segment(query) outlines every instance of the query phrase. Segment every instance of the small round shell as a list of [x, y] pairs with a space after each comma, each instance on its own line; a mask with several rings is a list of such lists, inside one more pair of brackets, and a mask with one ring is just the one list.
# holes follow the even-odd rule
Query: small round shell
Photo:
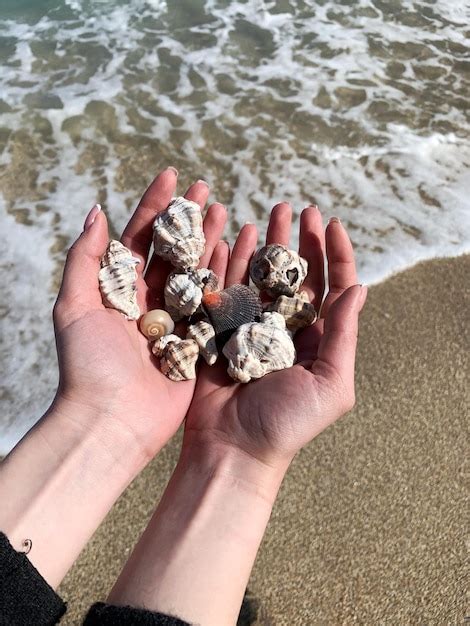
[[198, 204], [182, 197], [178, 197], [173, 199], [165, 211], [158, 214], [153, 225], [153, 237], [155, 253], [172, 263], [174, 267], [181, 269], [196, 268], [205, 249], [205, 240], [201, 210]]
[[216, 291], [204, 294], [202, 301], [202, 308], [207, 315], [215, 330], [216, 336], [223, 341], [227, 339], [232, 333], [235, 330], [243, 324], [255, 321], [259, 321], [262, 311], [262, 307], [261, 300], [248, 286], [237, 284], [229, 287], [221, 291]]
[[190, 316], [197, 311], [201, 303], [204, 291], [209, 291], [216, 288], [218, 284], [218, 279], [214, 272], [206, 268], [202, 268], [197, 270], [189, 270], [184, 273], [177, 271], [170, 273], [167, 279], [164, 290], [165, 304], [167, 310], [176, 322], [186, 316]]
[[169, 335], [173, 332], [175, 325], [171, 317], [167, 311], [160, 309], [154, 309], [143, 315], [139, 323], [139, 327], [141, 331], [150, 341], [154, 341], [165, 335]]
[[163, 351], [160, 361], [161, 371], [169, 378], [174, 381], [179, 381], [188, 380], [196, 378], [196, 365], [199, 354], [199, 347], [195, 340], [189, 339], [185, 339], [178, 342], [172, 341], [167, 344]]
[[294, 345], [289, 334], [285, 329], [285, 322], [280, 314], [272, 313], [266, 313], [264, 318], [266, 322], [245, 324], [238, 329], [224, 346], [223, 353], [229, 361], [228, 373], [234, 380], [244, 383], [260, 378], [270, 372], [287, 368], [294, 364], [296, 355]]
[[266, 290], [272, 296], [284, 295], [291, 296], [299, 290], [306, 277], [308, 269], [308, 263], [304, 258], [300, 257], [298, 253], [280, 244], [270, 244], [259, 249], [253, 257], [250, 264], [250, 276], [257, 287], [261, 290]]
[[137, 279], [136, 265], [140, 262], [138, 258], [133, 257], [131, 251], [117, 240], [111, 240], [100, 262], [101, 268], [98, 274], [99, 285], [102, 296], [103, 303], [106, 307], [115, 309], [121, 312], [129, 319], [138, 319], [140, 315], [140, 311], [137, 302], [137, 289], [136, 285]]
[[309, 300], [308, 294], [303, 290], [291, 296], [280, 295], [275, 302], [269, 304], [265, 307], [265, 311], [277, 312], [281, 314], [286, 321], [286, 325], [289, 330], [294, 333], [298, 330], [314, 323], [318, 317], [314, 307]]
[[216, 344], [216, 339], [214, 327], [210, 323], [205, 320], [200, 320], [200, 321], [188, 327], [187, 338], [195, 340], [199, 346], [201, 354], [205, 360], [209, 365], [213, 365], [216, 361], [218, 357], [218, 350]]

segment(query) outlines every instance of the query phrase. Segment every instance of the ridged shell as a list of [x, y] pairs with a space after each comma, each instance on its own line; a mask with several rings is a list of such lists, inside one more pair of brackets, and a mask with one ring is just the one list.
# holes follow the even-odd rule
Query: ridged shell
[[261, 299], [248, 287], [244, 285], [236, 284], [222, 291], [215, 291], [204, 295], [202, 301], [202, 307], [214, 328], [217, 337], [225, 341], [232, 332], [242, 325], [250, 322], [259, 321], [262, 311]]
[[110, 240], [106, 251], [101, 258], [101, 268], [98, 275], [100, 289], [104, 305], [109, 308], [113, 308], [121, 312], [129, 319], [138, 319], [140, 315], [140, 311], [137, 302], [137, 289], [136, 284], [137, 278], [136, 265], [140, 262], [138, 258], [133, 257], [131, 251], [116, 240]]
[[182, 197], [178, 197], [173, 199], [165, 211], [158, 214], [153, 225], [153, 237], [155, 253], [172, 263], [174, 267], [181, 269], [196, 268], [205, 249], [205, 238], [203, 230], [203, 223], [201, 211], [199, 205]]
[[218, 357], [218, 350], [216, 344], [216, 340], [215, 329], [210, 323], [205, 320], [200, 320], [200, 321], [188, 327], [187, 338], [195, 340], [199, 346], [201, 355], [209, 365], [213, 365], [216, 361]]
[[309, 300], [308, 294], [304, 291], [300, 291], [292, 296], [287, 296], [283, 295], [278, 297], [276, 301], [265, 306], [265, 311], [276, 312], [280, 313], [285, 319], [287, 328], [294, 333], [298, 330], [314, 323], [318, 317], [314, 307]]
[[167, 279], [164, 291], [166, 309], [175, 321], [177, 321], [196, 312], [200, 305], [203, 295], [204, 290], [210, 291], [218, 287], [218, 279], [214, 272], [206, 268], [202, 268], [197, 270], [189, 270], [183, 273], [177, 271], [170, 273]]
[[272, 313], [266, 313], [264, 318], [266, 322], [246, 324], [240, 327], [232, 336], [223, 348], [223, 353], [229, 361], [228, 374], [236, 381], [246, 383], [253, 379], [258, 379], [270, 372], [287, 368], [294, 364], [296, 356], [294, 345], [290, 336], [285, 327], [285, 322], [280, 314]]
[[195, 340], [189, 339], [185, 339], [178, 342], [170, 341], [166, 346], [160, 360], [161, 372], [174, 381], [190, 380], [196, 378], [196, 365], [199, 354], [199, 347]]
[[291, 296], [299, 290], [306, 277], [308, 269], [308, 263], [304, 258], [300, 257], [298, 253], [280, 244], [270, 244], [259, 249], [253, 257], [250, 264], [250, 276], [257, 287], [261, 290], [266, 290], [272, 296], [286, 295]]
[[168, 344], [172, 342], [175, 343], [179, 343], [183, 340], [180, 337], [174, 334], [168, 334], [170, 335], [165, 335], [159, 338], [152, 346], [152, 350], [153, 354], [157, 357], [161, 357], [163, 354]]

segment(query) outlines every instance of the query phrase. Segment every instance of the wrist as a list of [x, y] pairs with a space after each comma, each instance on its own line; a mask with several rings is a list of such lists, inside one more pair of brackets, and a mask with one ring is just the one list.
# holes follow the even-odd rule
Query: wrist
[[263, 499], [272, 506], [291, 461], [287, 459], [279, 459], [270, 463], [259, 459], [237, 446], [210, 435], [206, 432], [191, 429], [185, 431], [183, 443], [178, 466], [203, 476], [216, 477], [220, 480], [246, 491]]
[[236, 622], [249, 576], [279, 488], [288, 465], [268, 465], [231, 446], [208, 440], [203, 432], [188, 430], [185, 434], [181, 455], [167, 488], [148, 526], [110, 595], [110, 601], [117, 604], [137, 606], [174, 614], [191, 623], [200, 623], [209, 626], [224, 626]]
[[134, 433], [112, 410], [107, 410], [63, 397], [58, 394], [51, 406], [35, 427], [40, 431], [41, 436], [51, 449], [56, 450], [59, 455], [67, 456], [69, 449], [83, 448], [91, 461], [98, 461], [102, 464], [107, 464], [130, 482], [155, 455], [148, 452]]
[[26, 538], [33, 544], [28, 558], [52, 587], [57, 586], [116, 500], [145, 463], [138, 445], [133, 445], [129, 435], [112, 426], [112, 418], [93, 412], [90, 408], [79, 406], [57, 399], [45, 415], [27, 434], [0, 465], [0, 499], [4, 504], [0, 509], [0, 526], [16, 549], [20, 549]]

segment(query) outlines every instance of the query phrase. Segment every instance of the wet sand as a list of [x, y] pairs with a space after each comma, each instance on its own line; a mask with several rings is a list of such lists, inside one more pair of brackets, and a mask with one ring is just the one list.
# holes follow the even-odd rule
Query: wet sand
[[[283, 484], [249, 584], [250, 594], [244, 624], [287, 626], [371, 624], [458, 625], [470, 614], [468, 552], [470, 545], [468, 506], [468, 456], [470, 398], [468, 353], [470, 345], [470, 256], [423, 263], [370, 289], [368, 303], [362, 317], [357, 370], [357, 407], [345, 418], [318, 437], [296, 457]], [[69, 606], [64, 624], [79, 625], [81, 615], [93, 601], [103, 600], [158, 500], [176, 463], [180, 438], [179, 434], [123, 495], [59, 589]]]

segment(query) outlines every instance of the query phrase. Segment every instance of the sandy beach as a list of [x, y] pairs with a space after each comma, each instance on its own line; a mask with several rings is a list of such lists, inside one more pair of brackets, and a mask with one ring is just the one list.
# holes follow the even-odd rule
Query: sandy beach
[[[249, 584], [250, 598], [243, 623], [267, 626], [310, 626], [364, 624], [460, 625], [470, 612], [469, 598], [468, 551], [470, 544], [468, 510], [468, 454], [470, 391], [469, 386], [470, 256], [426, 262], [371, 288], [361, 324], [357, 371], [357, 408], [326, 431], [297, 455], [283, 484]], [[68, 603], [67, 626], [80, 624], [80, 617], [92, 602], [104, 599], [165, 487], [178, 456], [180, 433], [124, 493], [59, 590]]]

